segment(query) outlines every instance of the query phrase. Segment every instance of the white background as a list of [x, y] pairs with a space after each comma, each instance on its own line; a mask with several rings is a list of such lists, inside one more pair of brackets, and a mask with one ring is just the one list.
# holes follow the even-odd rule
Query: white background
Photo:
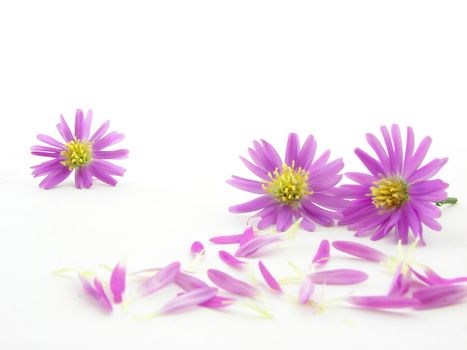
[[[217, 349], [325, 348], [432, 349], [447, 345], [451, 349], [465, 349], [467, 341], [467, 304], [425, 312], [381, 313], [356, 310], [335, 305], [318, 314], [283, 301], [272, 301], [275, 319], [266, 321], [240, 309], [228, 313], [203, 310], [152, 320], [138, 320], [118, 310], [111, 316], [100, 313], [83, 295], [75, 279], [54, 278], [52, 271], [64, 267], [91, 269], [100, 263], [111, 264], [126, 256], [130, 270], [163, 264], [179, 259], [186, 263], [189, 245], [196, 239], [206, 242], [210, 236], [242, 231], [247, 217], [228, 213], [227, 207], [253, 197], [224, 184], [231, 174], [248, 175], [237, 156], [245, 154], [253, 139], [266, 138], [283, 153], [288, 132], [297, 131], [303, 139], [312, 132], [321, 151], [331, 147], [333, 156], [345, 158], [346, 170], [363, 170], [353, 154], [354, 147], [365, 147], [364, 133], [378, 131], [380, 125], [394, 123], [413, 126], [418, 140], [429, 134], [435, 139], [428, 157], [451, 157], [439, 176], [451, 184], [448, 192], [461, 198], [457, 206], [443, 209], [443, 232], [426, 232], [427, 247], [417, 249], [415, 258], [447, 276], [467, 274], [467, 228], [464, 203], [467, 197], [465, 123], [467, 112], [467, 8], [464, 1], [314, 1], [231, 1], [113, 1], [108, 3], [93, 1], [1, 1], [0, 6], [0, 113], [1, 117], [0, 210], [0, 348], [5, 349], [58, 349], [109, 348], [117, 349], [194, 348]], [[129, 170], [116, 188], [97, 184], [90, 190], [75, 190], [70, 181], [50, 191], [40, 190], [28, 167], [42, 160], [28, 154], [38, 132], [58, 137], [55, 127], [60, 114], [73, 121], [75, 108], [93, 109], [95, 124], [111, 118], [113, 128], [128, 135], [122, 145], [130, 149], [130, 159], [119, 162]], [[278, 275], [287, 275], [286, 258], [306, 267], [320, 239], [355, 239], [342, 228], [319, 228], [316, 233], [300, 233], [298, 240], [265, 258]], [[336, 255], [332, 267], [357, 267], [370, 273], [371, 279], [360, 287], [337, 289], [338, 294], [385, 293], [392, 277], [382, 268]], [[200, 268], [218, 265], [215, 247], [208, 245], [208, 258]], [[396, 252], [392, 238], [372, 244], [389, 253]], [[154, 309], [176, 291], [152, 298]]]

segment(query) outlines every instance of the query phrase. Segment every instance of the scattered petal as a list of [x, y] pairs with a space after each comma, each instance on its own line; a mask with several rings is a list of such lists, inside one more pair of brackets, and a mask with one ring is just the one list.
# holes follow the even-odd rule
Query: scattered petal
[[255, 297], [258, 293], [257, 289], [251, 285], [243, 281], [237, 279], [221, 271], [213, 269], [209, 269], [207, 273], [209, 278], [213, 283], [219, 287], [229, 292], [237, 295], [249, 297]]
[[235, 256], [240, 257], [250, 257], [257, 256], [265, 249], [273, 245], [281, 242], [284, 240], [283, 236], [278, 234], [268, 235], [257, 236], [249, 240], [239, 247], [237, 251], [235, 252]]
[[206, 287], [197, 289], [177, 295], [177, 296], [168, 302], [159, 310], [159, 314], [167, 314], [182, 311], [196, 306], [202, 303], [204, 303], [215, 297], [218, 291], [216, 288]]
[[218, 253], [218, 254], [222, 261], [231, 266], [237, 268], [245, 264], [245, 262], [240, 260], [226, 251], [222, 250], [221, 249]]
[[201, 242], [197, 241], [195, 241], [191, 246], [191, 254], [194, 256], [200, 255], [204, 255], [205, 254], [205, 250], [204, 246]]
[[315, 272], [310, 274], [309, 276], [315, 284], [338, 285], [348, 285], [357, 284], [365, 281], [368, 279], [368, 275], [362, 271], [350, 269], [334, 269], [336, 270], [331, 270]]
[[463, 285], [435, 285], [427, 287], [419, 289], [413, 293], [412, 297], [420, 303], [417, 309], [428, 309], [437, 308], [460, 303], [466, 299], [467, 299], [467, 286]]
[[397, 309], [417, 306], [418, 304], [417, 300], [405, 297], [399, 296], [354, 296], [346, 299], [353, 305], [363, 308], [372, 309]]
[[317, 264], [322, 265], [326, 264], [330, 257], [330, 246], [329, 241], [325, 239], [321, 242], [315, 255], [312, 261], [313, 264]]
[[173, 262], [165, 267], [159, 271], [153, 276], [145, 280], [145, 281], [141, 286], [141, 290], [144, 295], [150, 294], [155, 292], [159, 290], [176, 281], [177, 278], [180, 272], [180, 262]]
[[299, 294], [299, 302], [302, 304], [307, 304], [309, 301], [314, 291], [315, 287], [313, 280], [310, 276], [306, 276], [303, 280], [300, 287]]
[[114, 301], [116, 303], [122, 302], [122, 296], [125, 291], [126, 285], [126, 267], [123, 263], [118, 263], [115, 267], [112, 273], [110, 281], [110, 288], [113, 295]]
[[262, 261], [258, 261], [258, 266], [263, 277], [268, 286], [273, 290], [277, 292], [282, 292], [282, 289], [279, 283], [273, 276], [263, 263]]
[[358, 243], [347, 241], [333, 241], [332, 244], [333, 247], [338, 250], [353, 256], [358, 257], [365, 260], [377, 262], [382, 262], [388, 259], [387, 255], [375, 249], [365, 245]]

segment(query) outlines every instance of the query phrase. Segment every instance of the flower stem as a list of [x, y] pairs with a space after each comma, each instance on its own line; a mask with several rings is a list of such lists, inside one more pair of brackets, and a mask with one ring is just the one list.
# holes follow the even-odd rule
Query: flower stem
[[436, 206], [440, 207], [445, 204], [456, 204], [458, 200], [454, 197], [448, 197], [448, 198], [442, 201], [436, 202], [435, 203]]

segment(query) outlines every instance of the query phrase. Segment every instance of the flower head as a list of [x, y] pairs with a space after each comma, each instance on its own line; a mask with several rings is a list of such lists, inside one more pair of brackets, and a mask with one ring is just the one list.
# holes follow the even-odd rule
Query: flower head
[[317, 144], [313, 136], [309, 136], [301, 148], [297, 134], [291, 133], [288, 139], [285, 161], [283, 161], [273, 146], [266, 141], [254, 142], [254, 148], [248, 149], [253, 163], [241, 157], [242, 161], [249, 170], [261, 179], [259, 181], [233, 176], [227, 182], [231, 185], [245, 191], [261, 195], [255, 199], [245, 203], [231, 207], [230, 212], [241, 213], [259, 211], [255, 216], [260, 217], [258, 228], [262, 229], [275, 224], [278, 231], [286, 231], [296, 219], [302, 218], [301, 227], [309, 231], [313, 231], [316, 223], [326, 226], [333, 225], [334, 220], [342, 217], [335, 211], [345, 206], [345, 200], [338, 197], [335, 187], [343, 177], [338, 172], [345, 166], [341, 158], [328, 162], [330, 155], [329, 151], [324, 152], [319, 158], [315, 159], [316, 148]]
[[430, 137], [425, 137], [415, 151], [414, 133], [411, 127], [407, 128], [406, 146], [404, 151], [400, 129], [398, 125], [392, 125], [391, 130], [384, 126], [381, 129], [385, 145], [385, 148], [373, 134], [366, 134], [367, 141], [376, 154], [377, 159], [358, 148], [354, 151], [368, 170], [370, 174], [353, 172], [345, 175], [357, 184], [341, 186], [342, 195], [350, 200], [349, 206], [342, 211], [343, 217], [339, 224], [348, 226], [350, 230], [355, 230], [357, 236], [371, 234], [371, 240], [378, 240], [394, 232], [397, 239], [408, 244], [410, 231], [423, 243], [423, 224], [434, 230], [440, 230], [442, 226], [435, 220], [442, 214], [435, 204], [444, 201], [447, 197], [445, 190], [449, 185], [440, 180], [430, 180], [447, 162], [447, 158], [435, 159], [421, 166], [428, 151], [431, 141]]
[[60, 142], [49, 136], [40, 134], [36, 137], [48, 146], [36, 145], [31, 147], [31, 154], [39, 156], [48, 157], [53, 159], [32, 167], [34, 177], [46, 176], [39, 186], [45, 189], [49, 189], [64, 181], [75, 170], [75, 187], [80, 188], [88, 188], [92, 186], [93, 178], [97, 178], [103, 182], [113, 186], [117, 183], [113, 176], [123, 176], [125, 169], [106, 161], [110, 159], [120, 159], [128, 157], [128, 149], [122, 149], [109, 151], [105, 148], [122, 141], [125, 135], [114, 132], [106, 133], [109, 127], [109, 121], [104, 122], [94, 134], [90, 135], [92, 116], [92, 111], [88, 111], [85, 119], [82, 110], [77, 110], [75, 120], [75, 130], [73, 134], [62, 115], [57, 128], [65, 142]]

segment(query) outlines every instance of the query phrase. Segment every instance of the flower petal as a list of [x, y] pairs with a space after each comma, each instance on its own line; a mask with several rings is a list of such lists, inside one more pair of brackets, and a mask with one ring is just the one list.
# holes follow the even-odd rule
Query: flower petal
[[314, 257], [312, 261], [313, 264], [318, 264], [322, 265], [326, 264], [330, 257], [330, 246], [329, 241], [325, 239], [326, 240], [322, 240]]
[[429, 309], [447, 306], [459, 303], [463, 301], [467, 298], [467, 286], [461, 285], [435, 285], [433, 286], [425, 287], [418, 290], [413, 293], [413, 298], [418, 301], [420, 305], [416, 308], [421, 309]]
[[243, 244], [237, 250], [234, 255], [237, 257], [251, 257], [256, 256], [266, 248], [283, 241], [283, 236], [276, 234], [272, 235], [266, 235], [256, 236]]
[[380, 251], [365, 245], [358, 243], [347, 241], [333, 241], [332, 244], [333, 247], [338, 250], [353, 256], [358, 257], [365, 260], [377, 262], [382, 262], [388, 259], [387, 255]]
[[145, 280], [141, 286], [141, 290], [144, 296], [155, 292], [165, 287], [171, 283], [175, 282], [180, 272], [180, 262], [173, 262], [160, 270], [153, 276]]
[[259, 260], [258, 265], [259, 269], [264, 279], [267, 284], [271, 289], [281, 293], [282, 289], [279, 283], [273, 276], [266, 267], [261, 260], [260, 262]]
[[180, 273], [176, 276], [175, 283], [180, 287], [186, 291], [190, 291], [196, 289], [202, 288], [204, 287], [208, 287], [208, 284], [203, 281], [200, 279], [187, 273], [179, 272]]
[[110, 288], [114, 298], [114, 303], [120, 303], [122, 300], [122, 296], [125, 291], [126, 285], [126, 268], [124, 264], [120, 263], [115, 266], [115, 267], [112, 273], [110, 281]]
[[399, 296], [354, 296], [346, 299], [351, 304], [362, 308], [373, 309], [397, 309], [402, 308], [413, 307], [418, 305], [417, 301], [410, 298], [403, 297]]
[[206, 302], [216, 296], [218, 289], [209, 287], [204, 287], [187, 292], [179, 295], [174, 298], [168, 302], [159, 310], [159, 314], [167, 314], [177, 312], [191, 308], [200, 304]]
[[209, 269], [207, 272], [209, 278], [214, 284], [223, 289], [231, 293], [243, 296], [250, 297], [255, 297], [258, 293], [257, 289], [251, 285], [243, 281], [237, 279], [221, 271], [214, 269]]
[[338, 285], [351, 285], [360, 283], [365, 281], [368, 279], [368, 275], [362, 271], [350, 269], [336, 269], [334, 270], [320, 271], [312, 273], [309, 276], [315, 284]]
[[201, 242], [197, 241], [196, 241], [192, 243], [190, 251], [193, 256], [201, 255], [205, 254], [205, 250], [204, 246]]
[[237, 258], [226, 251], [222, 250], [221, 249], [218, 253], [218, 254], [222, 261], [229, 265], [230, 266], [238, 268], [239, 267], [246, 263], [245, 262], [238, 259]]
[[268, 195], [258, 197], [250, 201], [246, 202], [242, 204], [236, 205], [229, 208], [229, 211], [233, 213], [242, 213], [255, 211], [263, 208], [275, 202], [274, 198]]
[[299, 302], [302, 304], [307, 304], [309, 301], [314, 291], [315, 287], [313, 280], [310, 276], [306, 276], [303, 280], [300, 287], [299, 292]]

